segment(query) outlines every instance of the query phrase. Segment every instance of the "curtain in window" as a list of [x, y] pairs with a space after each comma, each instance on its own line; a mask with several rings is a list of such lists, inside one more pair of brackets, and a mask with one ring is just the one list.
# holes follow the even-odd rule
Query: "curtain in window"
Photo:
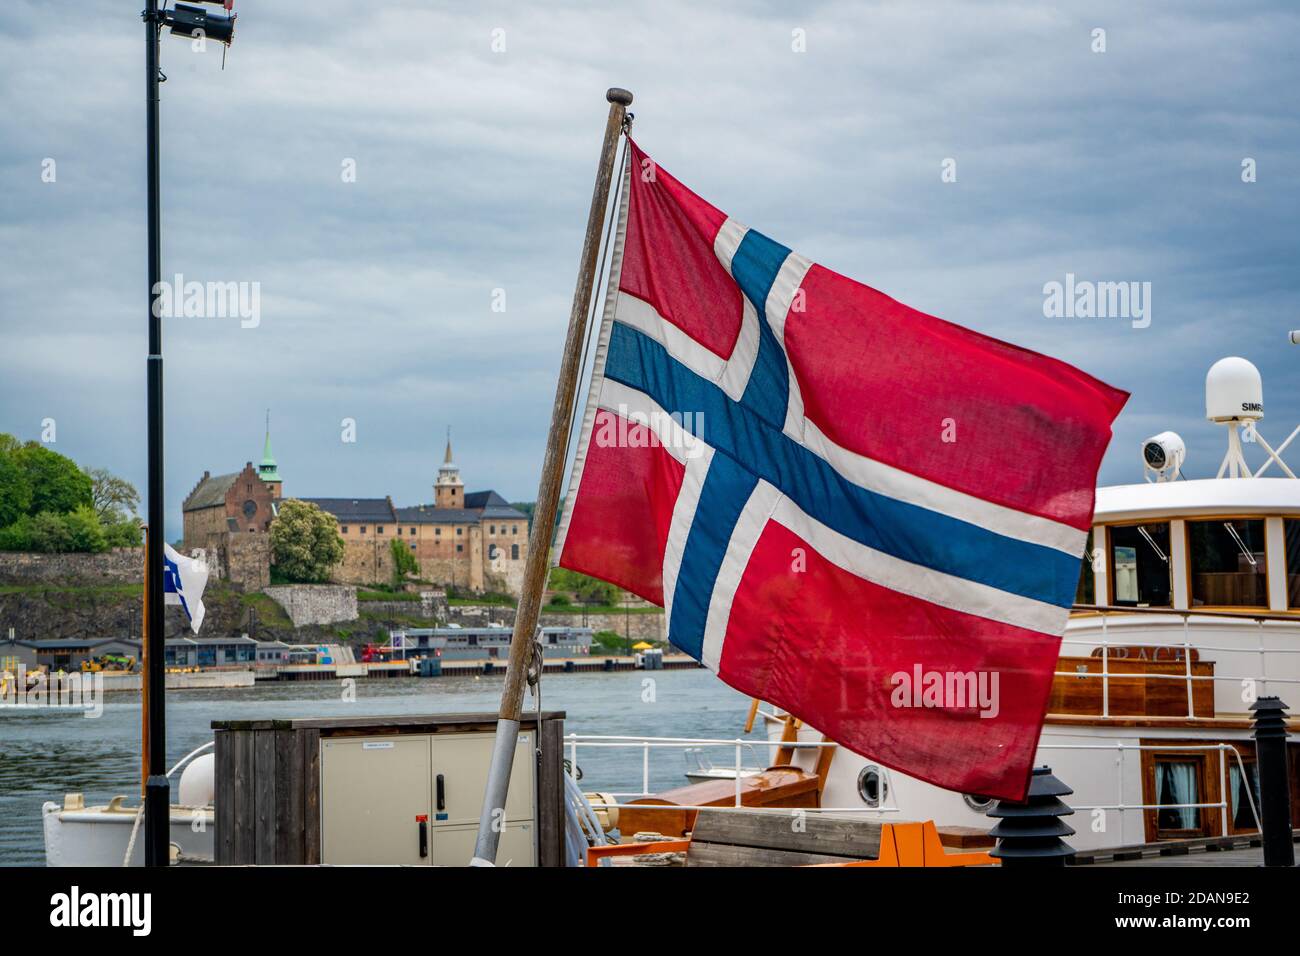
[[1252, 797], [1256, 810], [1259, 806], [1257, 767], [1254, 763], [1247, 763], [1244, 778], [1236, 762], [1229, 764], [1229, 791], [1232, 797], [1233, 827], [1238, 830], [1252, 830], [1258, 827], [1252, 811]]
[[[1200, 802], [1197, 783], [1197, 764], [1192, 761], [1159, 761], [1156, 765], [1157, 802], [1163, 805], [1178, 804], [1192, 804]], [[1199, 809], [1191, 807], [1178, 807], [1166, 806], [1158, 811], [1158, 830], [1199, 830]]]

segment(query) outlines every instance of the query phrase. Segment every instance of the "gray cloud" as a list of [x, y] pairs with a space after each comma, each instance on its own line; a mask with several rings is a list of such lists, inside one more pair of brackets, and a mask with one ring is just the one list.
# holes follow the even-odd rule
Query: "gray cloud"
[[[203, 470], [231, 470], [260, 455], [263, 408], [272, 407], [275, 448], [290, 494], [391, 495], [403, 503], [427, 499], [449, 423], [468, 485], [533, 497], [604, 112], [603, 89], [616, 83], [635, 90], [636, 138], [661, 164], [713, 203], [816, 260], [936, 315], [1063, 358], [1134, 394], [1102, 471], [1107, 483], [1138, 479], [1137, 441], [1169, 426], [1188, 439], [1190, 474], [1213, 473], [1223, 440], [1203, 419], [1203, 373], [1218, 356], [1241, 353], [1263, 370], [1269, 413], [1261, 431], [1278, 441], [1300, 417], [1295, 371], [1300, 352], [1282, 345], [1286, 329], [1300, 326], [1296, 282], [1296, 69], [1289, 45], [1300, 19], [1290, 4], [1100, 4], [1051, 10], [1038, 3], [838, 3], [707, 8], [697, 3], [482, 5], [472, 10], [397, 0], [379, 6], [327, 0], [309, 4], [240, 4], [239, 29], [223, 73], [219, 49], [196, 55], [180, 39], [163, 41], [164, 275], [262, 283], [261, 326], [242, 330], [235, 320], [169, 319], [166, 329], [169, 535], [179, 532], [179, 501]], [[142, 32], [134, 7], [85, 2], [54, 22], [46, 4], [11, 0], [0, 8], [0, 257], [0, 429], [35, 438], [42, 418], [57, 419], [60, 451], [143, 482], [145, 317]], [[1154, 322], [1141, 331], [1122, 320], [1044, 319], [1041, 286], [1070, 272], [1087, 279], [1151, 281]], [[339, 442], [341, 418], [358, 420], [357, 444]], [[1259, 182], [1239, 181], [1244, 156], [1258, 160]], [[957, 159], [958, 183], [940, 183], [940, 161]], [[1108, 52], [1089, 52], [1092, 28], [1107, 29]], [[40, 182], [42, 158], [58, 161], [58, 183]], [[806, 30], [807, 53], [790, 52], [793, 29]], [[507, 312], [489, 309], [495, 287], [506, 289]], [[356, 160], [357, 183], [341, 182], [341, 163]], [[494, 28], [505, 29], [506, 53], [490, 51]]]

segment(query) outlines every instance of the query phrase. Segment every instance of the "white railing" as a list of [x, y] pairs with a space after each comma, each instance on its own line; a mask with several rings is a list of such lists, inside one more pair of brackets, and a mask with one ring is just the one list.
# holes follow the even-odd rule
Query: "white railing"
[[[804, 749], [836, 748], [837, 743], [818, 741], [757, 741], [740, 738], [723, 739], [567, 734], [564, 739], [569, 752], [570, 765], [575, 771], [578, 766], [578, 748], [591, 749], [640, 749], [642, 757], [642, 792], [624, 791], [600, 791], [615, 798], [615, 802], [594, 802], [590, 805], [596, 809], [622, 808], [635, 806], [636, 810], [678, 810], [696, 808], [697, 805], [663, 805], [626, 803], [619, 798], [643, 798], [655, 795], [650, 790], [650, 752], [678, 749], [684, 753], [691, 750], [727, 747], [733, 751], [735, 776], [734, 803], [730, 806], [710, 806], [709, 809], [736, 810], [769, 810], [773, 812], [790, 813], [793, 808], [742, 807], [742, 771], [755, 769], [743, 767], [743, 755], [746, 750], [753, 752], [757, 747]], [[886, 768], [881, 767], [882, 801], [880, 806], [797, 808], [812, 813], [882, 812], [897, 813], [900, 808], [889, 804], [893, 791]]]
[[[1223, 837], [1231, 836], [1230, 821], [1235, 815], [1227, 766], [1229, 755], [1236, 761], [1255, 829], [1260, 830], [1259, 815], [1252, 786], [1240, 753], [1235, 746], [1226, 743], [1177, 745], [1133, 744], [1118, 741], [1112, 744], [1062, 744], [1040, 743], [1038, 750], [1075, 750], [1116, 751], [1119, 755], [1117, 781], [1118, 802], [1107, 804], [1068, 803], [1074, 811], [1115, 811], [1121, 813], [1121, 834], [1124, 813], [1130, 811], [1158, 811], [1164, 809], [1212, 809], [1220, 811], [1220, 830]], [[1159, 751], [1183, 753], [1190, 751], [1218, 752], [1219, 800], [1196, 803], [1126, 803], [1125, 798], [1125, 769], [1124, 752]], [[722, 747], [734, 749], [737, 774], [734, 804], [727, 806], [710, 806], [711, 810], [740, 810], [789, 814], [793, 807], [743, 807], [741, 801], [740, 770], [744, 770], [741, 756], [744, 750], [759, 747], [825, 748], [838, 746], [832, 742], [758, 742], [741, 739], [669, 738], [630, 736], [569, 734], [564, 737], [573, 769], [577, 767], [578, 747], [639, 749], [642, 753], [642, 791], [600, 791], [616, 799], [612, 802], [593, 801], [592, 809], [623, 809], [676, 811], [700, 808], [687, 804], [662, 805], [629, 803], [619, 798], [642, 798], [652, 796], [649, 787], [649, 755], [652, 750]], [[887, 768], [880, 767], [882, 799], [880, 806], [798, 808], [810, 813], [902, 813], [892, 798], [894, 791]]]
[[[1067, 804], [1075, 811], [1103, 810], [1123, 812], [1134, 810], [1141, 811], [1169, 809], [1219, 809], [1221, 818], [1221, 836], [1229, 836], [1229, 817], [1233, 815], [1229, 800], [1230, 778], [1227, 773], [1227, 754], [1231, 754], [1236, 760], [1256, 830], [1261, 830], [1258, 810], [1255, 805], [1254, 792], [1239, 751], [1233, 744], [1173, 745], [1129, 744], [1117, 740], [1114, 744], [1049, 744], [1040, 742], [1038, 750], [1114, 750], [1119, 753], [1117, 783], [1118, 804]], [[1216, 802], [1181, 804], [1127, 804], [1124, 795], [1124, 751], [1161, 751], [1183, 753], [1190, 751], [1217, 751], [1219, 755], [1220, 800]]]
[[[1278, 620], [1300, 625], [1300, 619], [1276, 614], [1243, 612], [1198, 612], [1191, 609], [1090, 607], [1079, 608], [1075, 610], [1098, 610], [1101, 623], [1101, 639], [1062, 639], [1062, 645], [1094, 648], [1100, 643], [1101, 672], [1097, 673], [1081, 671], [1055, 671], [1054, 676], [1081, 680], [1098, 679], [1102, 681], [1102, 718], [1147, 716], [1140, 714], [1111, 715], [1110, 710], [1110, 677], [1124, 680], [1145, 679], [1184, 681], [1187, 693], [1187, 720], [1214, 721], [1215, 717], [1196, 716], [1193, 690], [1195, 681], [1210, 681], [1212, 688], [1217, 681], [1252, 682], [1266, 690], [1269, 684], [1300, 684], [1300, 677], [1270, 677], [1265, 674], [1267, 654], [1300, 654], [1300, 646], [1265, 647], [1265, 621]], [[1183, 674], [1162, 674], [1145, 671], [1110, 671], [1111, 660], [1123, 661], [1131, 658], [1111, 656], [1111, 642], [1108, 630], [1108, 617], [1110, 613], [1182, 616], [1182, 642], [1141, 645], [1145, 647], [1181, 648], [1182, 652]], [[1253, 649], [1237, 646], [1191, 644], [1189, 622], [1193, 616], [1214, 619], [1254, 620], [1258, 626], [1258, 647]], [[1192, 650], [1242, 654], [1258, 653], [1261, 675], [1229, 675], [1221, 674], [1199, 675], [1193, 673]]]

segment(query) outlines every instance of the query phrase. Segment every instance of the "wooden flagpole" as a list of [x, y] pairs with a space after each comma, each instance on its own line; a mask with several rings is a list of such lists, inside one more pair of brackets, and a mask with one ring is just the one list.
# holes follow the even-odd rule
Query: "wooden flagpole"
[[518, 606], [474, 856], [471, 865], [495, 865], [526, 683], [526, 678], [550, 562], [550, 547], [555, 527], [578, 379], [581, 373], [582, 351], [590, 304], [597, 281], [597, 259], [613, 173], [617, 147], [632, 94], [621, 88], [611, 88], [605, 94], [610, 106], [581, 256], [576, 288], [569, 321], [546, 450], [533, 517], [521, 596]]

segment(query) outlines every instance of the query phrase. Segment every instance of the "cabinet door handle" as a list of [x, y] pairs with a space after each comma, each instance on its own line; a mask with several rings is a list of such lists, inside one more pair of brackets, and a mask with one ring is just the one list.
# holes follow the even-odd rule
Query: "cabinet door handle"
[[445, 783], [443, 774], [437, 774], [436, 779], [436, 809], [440, 812], [446, 810], [445, 799]]
[[419, 858], [428, 858], [428, 827], [427, 816], [422, 815], [417, 817], [419, 844]]

